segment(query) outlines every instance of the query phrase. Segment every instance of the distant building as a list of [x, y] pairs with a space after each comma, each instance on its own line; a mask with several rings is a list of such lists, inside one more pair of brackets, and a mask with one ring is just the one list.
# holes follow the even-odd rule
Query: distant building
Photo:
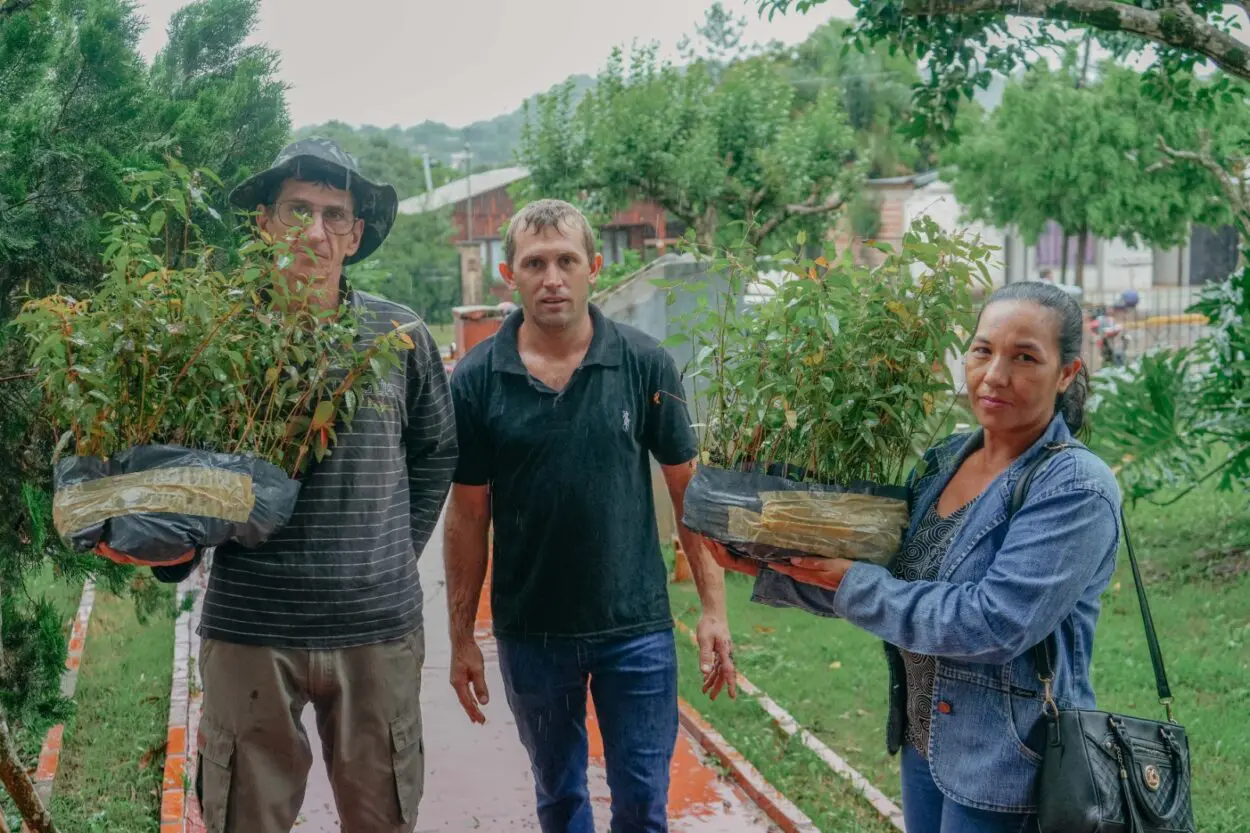
[[[462, 263], [469, 273], [478, 268], [496, 297], [505, 298], [509, 294], [495, 285], [498, 279], [498, 265], [504, 260], [503, 229], [517, 209], [507, 190], [512, 186], [530, 175], [525, 167], [508, 167], [473, 174], [449, 183], [429, 193], [408, 198], [399, 203], [399, 212], [412, 215], [451, 207], [456, 231], [455, 241], [462, 253]], [[635, 249], [644, 259], [662, 254], [680, 238], [685, 228], [656, 203], [639, 199], [599, 229], [605, 265], [622, 262], [626, 249]], [[474, 297], [473, 288], [466, 283], [465, 303], [474, 303], [483, 299]], [[472, 283], [471, 274], [461, 278]]]
[[[876, 240], [898, 246], [911, 222], [927, 214], [948, 231], [960, 229], [980, 234], [985, 242], [997, 247], [991, 274], [995, 284], [1038, 279], [1048, 269], [1059, 282], [1063, 255], [1063, 231], [1051, 222], [1035, 244], [1028, 244], [1017, 231], [967, 221], [950, 184], [940, 179], [937, 171], [865, 182], [865, 188], [876, 202], [881, 216]], [[1180, 290], [1227, 278], [1237, 264], [1237, 237], [1231, 228], [1213, 229], [1195, 225], [1186, 244], [1170, 249], [1135, 247], [1123, 240], [1088, 237], [1085, 254], [1083, 300], [1090, 304], [1111, 303], [1120, 292], [1133, 289], [1158, 296], [1163, 289], [1174, 295]], [[840, 247], [855, 246], [859, 257], [874, 261], [880, 253], [862, 248], [843, 222], [832, 235]], [[1066, 282], [1074, 283], [1079, 240], [1069, 237]], [[1184, 293], [1187, 299], [1192, 293], [1192, 289]]]

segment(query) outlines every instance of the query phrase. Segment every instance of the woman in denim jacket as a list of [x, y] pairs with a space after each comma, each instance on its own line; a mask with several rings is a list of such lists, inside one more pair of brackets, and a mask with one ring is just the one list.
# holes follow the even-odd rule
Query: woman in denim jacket
[[[966, 361], [967, 387], [980, 431], [951, 437], [931, 449], [908, 480], [911, 520], [904, 547], [890, 568], [835, 559], [807, 558], [763, 569], [714, 547], [723, 566], [757, 576], [753, 601], [845, 619], [885, 640], [891, 675], [891, 708], [887, 736], [891, 755], [902, 749], [903, 810], [908, 833], [1036, 830], [1035, 784], [1043, 746], [1043, 691], [1031, 649], [1053, 631], [1059, 640], [1053, 693], [1060, 709], [1095, 707], [1089, 672], [1101, 596], [1113, 573], [1119, 537], [1119, 489], [1109, 468], [1072, 438], [1083, 426], [1087, 376], [1081, 360], [1082, 314], [1077, 302], [1057, 288], [1039, 283], [1011, 284], [994, 293], [981, 316]], [[1051, 443], [1070, 443], [1037, 474], [1019, 511], [1007, 522], [1011, 497], [1021, 473]]]

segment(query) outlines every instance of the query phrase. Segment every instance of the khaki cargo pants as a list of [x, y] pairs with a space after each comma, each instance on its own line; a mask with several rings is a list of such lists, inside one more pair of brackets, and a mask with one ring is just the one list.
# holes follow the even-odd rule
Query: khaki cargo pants
[[318, 651], [264, 648], [206, 639], [201, 646], [200, 666], [204, 689], [195, 784], [207, 833], [288, 833], [298, 818], [313, 757], [300, 714], [312, 702], [330, 782], [344, 833], [413, 833], [424, 784], [424, 756], [420, 710], [420, 680], [424, 657], [424, 632], [420, 629], [401, 640], [356, 648]]

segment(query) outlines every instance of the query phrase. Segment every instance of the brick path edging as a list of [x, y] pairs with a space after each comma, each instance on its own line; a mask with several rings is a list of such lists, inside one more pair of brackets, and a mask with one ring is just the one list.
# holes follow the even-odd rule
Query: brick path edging
[[737, 784], [783, 833], [822, 833], [807, 815], [767, 781], [765, 777], [757, 770], [687, 702], [679, 699], [679, 718], [682, 725], [708, 753], [718, 760], [730, 773]]
[[203, 827], [198, 809], [188, 790], [193, 773], [193, 763], [197, 746], [198, 715], [201, 696], [198, 671], [192, 664], [195, 642], [193, 615], [185, 601], [191, 593], [203, 592], [207, 566], [202, 563], [177, 587], [177, 601], [180, 612], [174, 625], [175, 638], [165, 765], [162, 783], [159, 833], [202, 833]]
[[[72, 699], [76, 690], [79, 671], [85, 647], [85, 640], [95, 597], [95, 585], [89, 578], [84, 584], [80, 602], [71, 630], [65, 669], [62, 673], [60, 683], [61, 696], [66, 699]], [[65, 725], [61, 723], [50, 728], [46, 734], [40, 753], [36, 771], [33, 780], [36, 793], [46, 807], [50, 802], [54, 781], [59, 765], [63, 742]], [[28, 833], [28, 827], [23, 823], [22, 832]]]
[[[787, 711], [754, 684], [742, 672], [737, 672], [736, 676], [739, 689], [756, 701], [770, 716], [776, 725], [789, 736], [795, 736], [837, 774], [850, 782], [859, 794], [868, 801], [875, 810], [898, 831], [904, 831], [903, 813], [899, 807], [840, 756], [804, 727]], [[697, 646], [696, 634], [684, 623], [677, 621], [678, 630], [684, 631]], [[751, 789], [740, 781], [744, 789]]]

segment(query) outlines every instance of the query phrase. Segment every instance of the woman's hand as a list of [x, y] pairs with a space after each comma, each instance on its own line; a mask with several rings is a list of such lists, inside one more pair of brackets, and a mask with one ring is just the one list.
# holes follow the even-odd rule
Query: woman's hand
[[799, 582], [830, 590], [836, 590], [853, 562], [846, 559], [817, 557], [790, 558], [789, 563], [781, 562], [769, 564], [770, 569], [788, 576]]
[[749, 559], [737, 557], [731, 554], [725, 546], [719, 542], [705, 537], [704, 542], [716, 562], [725, 570], [737, 572], [754, 577], [759, 575], [759, 564]]

